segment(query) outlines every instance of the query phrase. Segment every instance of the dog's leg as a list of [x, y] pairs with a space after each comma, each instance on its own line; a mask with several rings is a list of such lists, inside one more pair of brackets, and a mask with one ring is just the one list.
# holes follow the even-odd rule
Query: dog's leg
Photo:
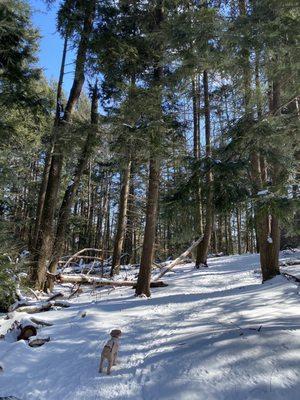
[[99, 368], [99, 372], [102, 373], [103, 371], [103, 367], [104, 359], [101, 355], [101, 358]]
[[117, 358], [118, 354], [117, 351], [114, 355], [113, 365], [115, 365], [113, 366], [117, 365], [117, 361], [118, 363]]
[[113, 361], [112, 357], [110, 358], [109, 358], [108, 362], [107, 375], [110, 375], [111, 371], [111, 366], [112, 368]]

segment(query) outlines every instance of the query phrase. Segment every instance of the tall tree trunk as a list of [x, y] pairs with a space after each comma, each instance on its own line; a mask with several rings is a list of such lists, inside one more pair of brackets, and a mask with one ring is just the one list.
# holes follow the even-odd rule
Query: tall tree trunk
[[[124, 247], [125, 256], [124, 259], [124, 264], [128, 264], [132, 262], [133, 258], [133, 249], [134, 251], [133, 244], [134, 240], [133, 240], [135, 224], [134, 223], [135, 202], [134, 201], [135, 192], [134, 181], [133, 177], [132, 176], [129, 192], [128, 204], [127, 223], [125, 236]], [[130, 173], [133, 174], [133, 172]]]
[[[276, 216], [271, 214], [265, 208], [255, 211], [256, 233], [260, 256], [260, 261], [263, 279], [264, 281], [273, 277], [279, 273], [279, 259], [280, 233], [279, 224]], [[251, 155], [251, 172], [253, 184], [253, 191], [255, 195], [260, 188], [261, 190], [266, 182], [266, 163], [265, 158], [260, 155], [256, 150]], [[251, 76], [250, 53], [248, 49], [242, 48], [243, 63], [244, 87], [245, 111], [246, 118], [250, 120], [253, 118], [251, 107]], [[279, 80], [277, 79], [273, 84], [272, 94], [270, 103], [270, 110], [273, 114], [279, 109], [280, 103], [279, 104], [280, 93]], [[257, 111], [258, 119], [261, 115], [261, 106], [260, 99], [258, 95], [260, 90], [259, 73], [259, 57], [256, 53], [255, 68], [255, 79], [257, 99]], [[247, 16], [246, 0], [238, 0], [240, 16]], [[276, 182], [277, 166], [272, 165], [271, 168], [273, 172], [273, 184]]]
[[100, 189], [97, 197], [98, 203], [97, 222], [96, 227], [95, 240], [94, 247], [97, 248], [102, 249], [101, 247], [102, 241], [102, 237], [103, 217], [103, 212], [105, 197], [103, 194], [104, 188], [104, 179], [106, 178], [102, 178], [100, 184]]
[[[149, 170], [149, 181], [146, 214], [146, 221], [144, 234], [143, 247], [139, 272], [136, 289], [136, 296], [144, 295], [150, 298], [150, 287], [151, 273], [154, 249], [156, 228], [159, 190], [160, 174], [160, 160], [154, 145], [156, 137], [154, 137], [151, 144]], [[157, 58], [155, 61], [153, 76], [153, 87], [157, 92], [158, 113], [157, 120], [162, 119], [162, 110], [161, 106], [162, 98], [162, 87], [163, 69], [161, 62], [163, 52], [162, 43], [158, 43], [157, 48]], [[153, 32], [159, 32], [163, 19], [163, 0], [157, 0], [154, 15]], [[154, 136], [158, 134], [161, 132], [155, 132]]]
[[233, 254], [234, 252], [233, 246], [232, 231], [231, 218], [231, 214], [229, 211], [226, 215], [227, 222], [228, 236], [228, 250], [229, 254]]
[[192, 89], [193, 111], [193, 149], [194, 157], [196, 160], [200, 158], [200, 86], [199, 77], [196, 73], [192, 80]]
[[92, 31], [95, 5], [94, 1], [88, 1], [86, 4], [83, 27], [79, 43], [76, 60], [75, 73], [73, 83], [65, 110], [62, 119], [59, 119], [54, 127], [55, 131], [54, 135], [57, 139], [54, 145], [45, 198], [39, 233], [36, 249], [35, 259], [36, 263], [32, 271], [32, 279], [35, 283], [36, 289], [43, 289], [46, 277], [47, 260], [49, 259], [52, 250], [53, 240], [53, 233], [54, 217], [56, 208], [58, 191], [60, 182], [64, 156], [64, 149], [63, 142], [64, 132], [70, 122], [74, 108], [79, 98], [84, 82], [84, 71], [90, 35]]
[[82, 176], [87, 167], [95, 142], [96, 134], [97, 136], [98, 120], [98, 110], [99, 90], [96, 82], [92, 91], [91, 114], [91, 125], [88, 129], [88, 132], [84, 146], [80, 157], [71, 183], [65, 192], [63, 200], [60, 208], [56, 232], [56, 234], [52, 257], [49, 267], [49, 271], [52, 273], [56, 273], [57, 264], [62, 254], [63, 248], [63, 244], [65, 239], [67, 226], [70, 216], [72, 207], [74, 203], [75, 196], [79, 187]]
[[218, 249], [219, 252], [224, 252], [223, 239], [222, 219], [222, 217], [221, 213], [218, 217], [218, 229], [217, 233]]
[[141, 262], [136, 291], [136, 295], [145, 295], [150, 298], [150, 288], [151, 272], [155, 239], [155, 235], [157, 215], [157, 211], [159, 192], [160, 168], [160, 161], [155, 157], [150, 158], [149, 175], [149, 183], [146, 216], [146, 221]]
[[110, 216], [111, 212], [110, 207], [110, 202], [111, 198], [110, 193], [110, 185], [108, 186], [107, 201], [106, 216], [104, 228], [103, 245], [103, 249], [104, 259], [106, 259], [109, 257], [110, 249], [110, 234], [111, 220]]
[[58, 84], [57, 88], [56, 105], [56, 112], [54, 125], [53, 132], [52, 136], [50, 140], [49, 148], [47, 149], [42, 177], [38, 198], [34, 228], [31, 240], [30, 241], [30, 252], [34, 254], [37, 244], [38, 239], [40, 232], [40, 228], [45, 200], [51, 164], [53, 150], [56, 139], [55, 134], [56, 130], [55, 128], [58, 124], [61, 115], [62, 105], [62, 89], [64, 74], [66, 57], [67, 53], [68, 35], [66, 34], [65, 36], [61, 64]]
[[[199, 75], [196, 73], [192, 80], [192, 89], [193, 111], [193, 149], [194, 159], [200, 161], [200, 88]], [[202, 200], [200, 180], [199, 173], [198, 173], [196, 189], [196, 216], [195, 220], [196, 224], [197, 237], [201, 236], [203, 232], [202, 204]]]
[[110, 193], [110, 179], [108, 173], [105, 173], [104, 178], [104, 191], [102, 205], [101, 216], [101, 220], [99, 224], [99, 237], [100, 249], [102, 250], [101, 255], [105, 260], [106, 256], [106, 255], [104, 251], [105, 249], [105, 231], [107, 218], [109, 218], [108, 215], [109, 191]]
[[241, 211], [238, 206], [236, 210], [237, 228], [237, 242], [238, 254], [240, 254], [242, 253], [241, 236]]
[[[211, 239], [213, 223], [213, 177], [210, 165], [206, 177], [207, 188], [206, 207], [206, 216], [204, 232], [204, 236], [197, 249], [196, 268], [198, 268], [201, 266], [207, 266], [207, 257]], [[211, 134], [210, 111], [209, 89], [208, 86], [208, 74], [206, 70], [203, 73], [204, 98], [205, 118], [205, 128], [206, 150], [206, 157], [208, 162], [212, 155], [211, 148]]]
[[124, 240], [126, 224], [126, 218], [127, 214], [128, 202], [130, 183], [131, 163], [132, 163], [130, 157], [127, 161], [126, 167], [123, 173], [123, 179], [121, 191], [120, 196], [119, 207], [119, 211], [117, 224], [117, 228], [115, 237], [113, 254], [112, 259], [112, 265], [110, 273], [110, 276], [112, 276], [119, 273], [122, 249]]
[[[280, 273], [279, 268], [280, 233], [280, 228], [278, 218], [274, 213], [263, 210], [261, 210], [257, 218], [258, 236], [260, 255], [260, 259], [263, 281], [270, 279]], [[280, 107], [280, 86], [279, 79], [277, 76], [273, 82], [272, 95], [271, 111], [274, 115]], [[276, 185], [277, 177], [280, 171], [277, 164], [273, 164], [271, 167], [271, 176], [273, 185]]]
[[89, 216], [87, 234], [87, 239], [88, 241], [87, 246], [90, 248], [92, 248], [94, 244], [94, 229], [95, 209], [95, 200], [96, 196], [95, 189], [92, 184], [91, 199]]

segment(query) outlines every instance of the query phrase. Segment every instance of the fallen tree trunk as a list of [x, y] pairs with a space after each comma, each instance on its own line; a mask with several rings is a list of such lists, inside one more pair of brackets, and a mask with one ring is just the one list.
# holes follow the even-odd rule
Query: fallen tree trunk
[[82, 293], [81, 285], [80, 284], [76, 285], [76, 283], [74, 286], [75, 288], [71, 293], [68, 298], [69, 299], [71, 299], [73, 297], [77, 294], [78, 296], [81, 292]]
[[[71, 257], [73, 259], [71, 260], [80, 259], [89, 259], [93, 260], [104, 261], [103, 258], [96, 256], [89, 256], [75, 255]], [[57, 263], [62, 264], [66, 263], [65, 264], [69, 261], [67, 260], [65, 261], [61, 260]], [[64, 264], [62, 268], [65, 268]]]
[[155, 281], [157, 281], [174, 267], [180, 263], [184, 258], [188, 256], [195, 247], [200, 243], [203, 238], [203, 236], [201, 236], [183, 253], [169, 264], [154, 280]]
[[45, 326], [53, 326], [53, 324], [47, 321], [41, 320], [34, 317], [31, 317], [30, 320], [34, 323], [38, 325]]
[[37, 330], [35, 326], [31, 325], [27, 325], [23, 326], [21, 325], [20, 327], [21, 331], [17, 338], [18, 342], [20, 340], [27, 340], [32, 336], [36, 336], [37, 332]]
[[[48, 273], [46, 274], [57, 282], [62, 283], [70, 283], [87, 284], [91, 284], [96, 287], [105, 286], [133, 287], [134, 288], [137, 282], [135, 281], [114, 281], [102, 278], [103, 277], [97, 277], [86, 275], [81, 274], [75, 275], [71, 275], [59, 274], [55, 275]], [[161, 281], [151, 282], [151, 287], [163, 287], [168, 285]]]
[[[73, 259], [78, 258], [79, 255], [87, 251], [101, 252], [102, 251], [101, 249], [89, 248], [85, 248], [81, 250], [76, 253], [69, 258], [65, 264], [62, 269], [68, 268], [67, 267], [71, 262]], [[92, 256], [91, 258], [93, 258]]]
[[162, 270], [162, 269], [164, 265], [159, 265], [158, 263], [154, 262], [152, 262], [152, 266], [153, 270], [155, 268]]
[[287, 266], [291, 266], [300, 265], [300, 259], [287, 259], [285, 260], [280, 260], [279, 265], [280, 266], [286, 267]]
[[51, 302], [46, 302], [39, 304], [28, 305], [23, 307], [19, 307], [15, 309], [15, 311], [20, 312], [26, 312], [29, 314], [37, 313], [47, 311], [54, 307], [63, 307], [65, 308], [70, 307], [70, 304], [60, 301], [49, 301]]
[[18, 301], [11, 305], [8, 310], [9, 312], [13, 312], [14, 311], [18, 308], [29, 305], [29, 303], [26, 299], [26, 301]]
[[59, 298], [60, 297], [64, 297], [64, 294], [60, 292], [55, 294], [54, 294], [51, 296], [46, 300], [47, 302], [52, 301], [55, 299]]
[[295, 281], [296, 282], [300, 283], [300, 278], [297, 276], [291, 274], [284, 271], [282, 271], [281, 274], [282, 275]]

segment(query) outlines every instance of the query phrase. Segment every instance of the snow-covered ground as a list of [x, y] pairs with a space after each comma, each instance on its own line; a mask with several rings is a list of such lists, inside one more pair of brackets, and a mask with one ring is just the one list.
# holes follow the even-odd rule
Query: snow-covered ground
[[[103, 290], [97, 294], [84, 294], [72, 300], [71, 308], [38, 314], [34, 317], [53, 322], [53, 326], [40, 329], [40, 335], [51, 337], [51, 341], [40, 348], [31, 348], [23, 341], [0, 340], [0, 362], [4, 370], [0, 375], [0, 396], [13, 395], [22, 400], [85, 400], [127, 399], [204, 400], [279, 400], [300, 400], [300, 324], [299, 289], [297, 284], [280, 276], [265, 284], [260, 284], [257, 255], [245, 255], [210, 259], [209, 269], [195, 270], [192, 264], [181, 265], [163, 278], [169, 287], [152, 289], [152, 299], [136, 298], [131, 288], [119, 288], [112, 291]], [[112, 328], [119, 328], [123, 331], [119, 364], [113, 368], [111, 376], [98, 373], [99, 354]], [[83, 319], [79, 314], [84, 310], [88, 313]]]

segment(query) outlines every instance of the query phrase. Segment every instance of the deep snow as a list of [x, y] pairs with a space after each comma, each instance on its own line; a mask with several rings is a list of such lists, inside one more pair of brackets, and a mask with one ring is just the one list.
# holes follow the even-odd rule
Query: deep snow
[[[210, 268], [195, 270], [192, 264], [178, 266], [163, 278], [170, 286], [153, 290], [151, 299], [135, 298], [133, 290], [129, 288], [106, 289], [95, 294], [85, 294], [71, 301], [72, 306], [68, 309], [47, 312], [33, 315], [37, 318], [53, 322], [53, 326], [40, 329], [39, 336], [51, 336], [51, 341], [40, 348], [31, 348], [24, 341], [0, 340], [0, 363], [5, 370], [0, 375], [0, 396], [13, 395], [23, 400], [104, 400], [108, 399], [223, 400], [279, 400], [300, 400], [300, 329], [299, 290], [297, 284], [280, 276], [265, 284], [260, 284], [257, 254], [214, 258], [210, 260]], [[112, 371], [111, 376], [98, 373], [99, 354], [111, 328], [120, 328], [123, 332], [120, 353], [120, 363]], [[80, 315], [84, 310], [88, 313], [84, 319]]]

